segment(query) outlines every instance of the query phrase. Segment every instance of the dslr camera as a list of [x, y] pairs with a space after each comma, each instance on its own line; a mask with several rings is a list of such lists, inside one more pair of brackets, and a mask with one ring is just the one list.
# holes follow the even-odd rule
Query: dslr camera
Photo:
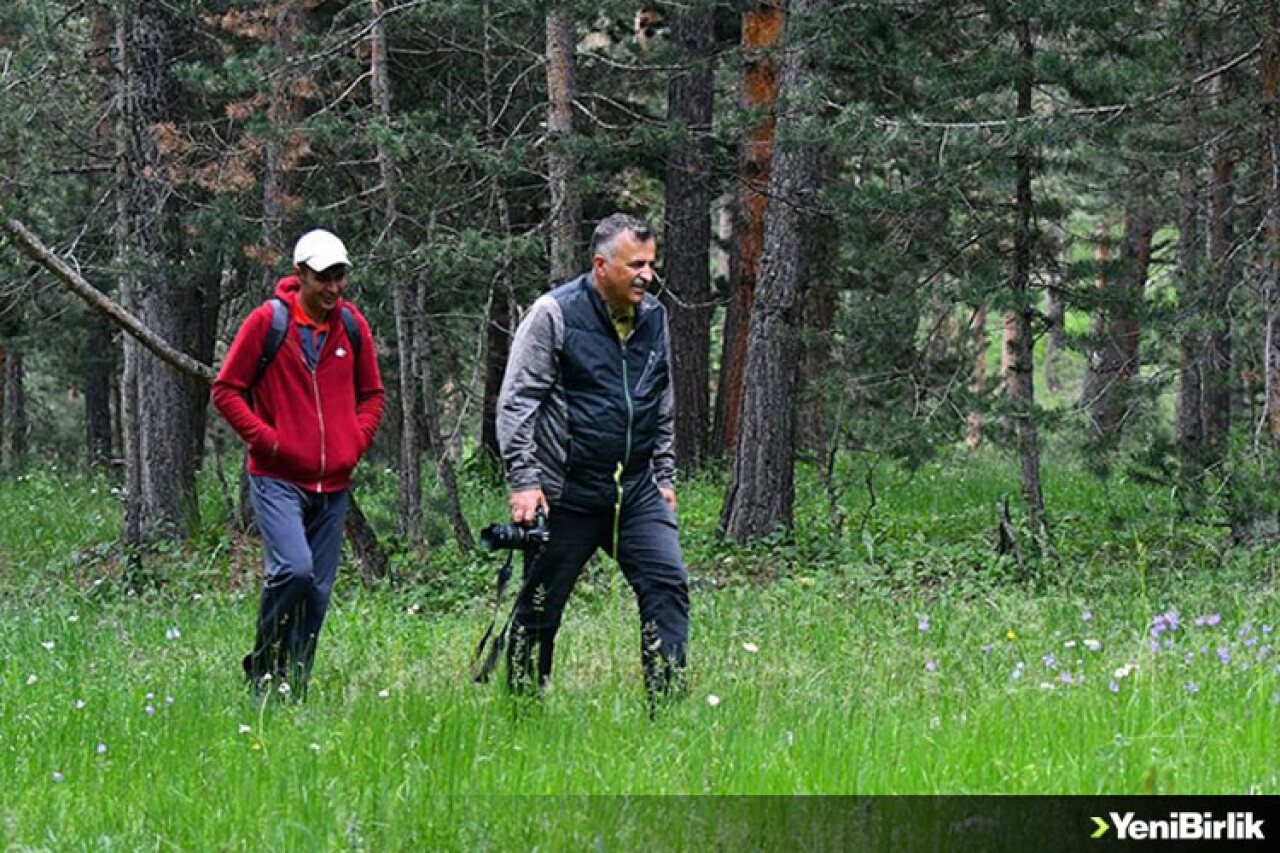
[[481, 544], [488, 550], [532, 550], [546, 545], [550, 540], [550, 532], [544, 512], [540, 508], [536, 514], [534, 527], [529, 527], [513, 524], [492, 524], [482, 530], [480, 534]]

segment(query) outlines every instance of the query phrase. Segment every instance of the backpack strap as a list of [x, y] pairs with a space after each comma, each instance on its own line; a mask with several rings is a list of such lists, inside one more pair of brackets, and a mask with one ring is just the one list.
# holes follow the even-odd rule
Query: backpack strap
[[359, 358], [362, 345], [362, 335], [353, 311], [349, 306], [343, 305], [341, 309], [341, 319], [346, 331], [347, 337], [352, 350], [353, 361]]
[[256, 369], [253, 385], [257, 384], [264, 374], [267, 368], [278, 352], [284, 341], [287, 333], [289, 321], [289, 310], [284, 301], [277, 297], [272, 297], [272, 319]]

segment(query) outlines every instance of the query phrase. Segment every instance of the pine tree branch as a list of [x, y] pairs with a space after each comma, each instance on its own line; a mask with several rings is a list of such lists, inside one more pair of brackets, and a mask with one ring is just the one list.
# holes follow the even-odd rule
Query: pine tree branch
[[80, 297], [94, 309], [116, 323], [160, 359], [181, 373], [204, 384], [211, 384], [217, 375], [213, 368], [175, 349], [132, 314], [93, 286], [52, 251], [24, 224], [15, 218], [6, 216], [0, 223], [18, 247], [31, 259], [49, 271], [70, 290]]

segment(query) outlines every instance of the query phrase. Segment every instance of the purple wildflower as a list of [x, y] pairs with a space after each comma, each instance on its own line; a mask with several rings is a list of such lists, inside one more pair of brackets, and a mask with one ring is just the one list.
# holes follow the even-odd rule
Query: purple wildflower
[[928, 631], [930, 627], [930, 623], [927, 617], [921, 617], [918, 621], [918, 630], [923, 633]]
[[1180, 625], [1180, 615], [1176, 609], [1171, 609], [1164, 614], [1164, 616], [1167, 626], [1170, 631], [1176, 631]]
[[1271, 633], [1272, 629], [1271, 625], [1267, 624], [1264, 624], [1261, 629], [1262, 635], [1268, 635]]
[[1184, 684], [1184, 688], [1187, 692], [1191, 693], [1195, 693], [1199, 692], [1199, 687], [1198, 683], [1194, 682], [1189, 682]]
[[1053, 670], [1057, 668], [1057, 658], [1051, 653], [1050, 653], [1043, 656], [1043, 662], [1047, 669]]
[[1088, 622], [1093, 619], [1093, 615], [1091, 611], [1086, 609], [1082, 612], [1081, 617], [1083, 621]]
[[1108, 689], [1113, 693], [1118, 693], [1120, 688], [1118, 683], [1114, 679], [1109, 682]]
[[1206, 618], [1202, 615], [1196, 617], [1193, 621], [1194, 626], [1199, 627], [1205, 626], [1206, 622]]
[[144, 708], [145, 712], [149, 717], [155, 714], [155, 707], [149, 704]]
[[103, 742], [99, 742], [96, 747], [96, 753], [99, 755], [103, 755], [107, 753], [108, 749], [107, 745]]
[[1071, 674], [1066, 671], [1062, 671], [1059, 676], [1059, 680], [1064, 684], [1071, 685], [1073, 681]]
[[937, 672], [937, 665], [936, 661], [932, 660], [928, 660], [926, 663], [925, 668], [928, 672]]
[[1221, 647], [1217, 649], [1217, 656], [1222, 664], [1230, 664], [1230, 650], [1226, 647]]
[[58, 771], [54, 771], [52, 774], [52, 781], [56, 783], [60, 783], [64, 781], [65, 777], [64, 774]]
[[1152, 639], [1149, 647], [1152, 654], [1158, 653], [1160, 649], [1160, 642], [1156, 639]]
[[1101, 642], [1095, 639], [1086, 639], [1084, 642], [1085, 647], [1092, 652], [1097, 652], [1101, 650]]
[[1221, 621], [1221, 616], [1217, 613], [1213, 613], [1206, 617], [1206, 625], [1210, 627], [1216, 627]]

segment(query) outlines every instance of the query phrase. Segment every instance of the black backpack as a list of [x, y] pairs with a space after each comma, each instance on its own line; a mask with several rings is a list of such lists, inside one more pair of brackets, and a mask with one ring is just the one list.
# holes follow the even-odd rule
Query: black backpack
[[[273, 311], [271, 325], [268, 331], [262, 353], [258, 361], [253, 384], [258, 382], [284, 342], [289, 324], [289, 310], [287, 305], [281, 298], [272, 296]], [[362, 342], [361, 333], [353, 311], [349, 306], [343, 305], [340, 314], [352, 350], [353, 366], [360, 353]]]

